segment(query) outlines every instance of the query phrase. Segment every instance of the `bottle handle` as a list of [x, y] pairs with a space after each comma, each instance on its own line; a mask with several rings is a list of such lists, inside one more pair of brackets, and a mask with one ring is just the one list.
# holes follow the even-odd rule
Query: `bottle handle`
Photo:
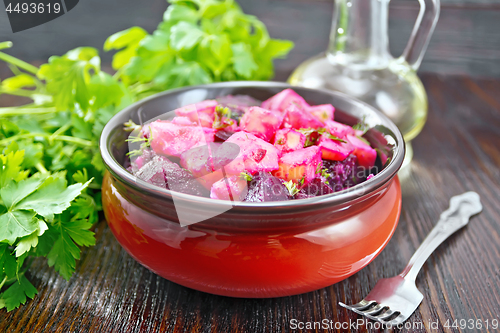
[[409, 64], [412, 69], [416, 71], [419, 67], [439, 17], [440, 9], [440, 0], [418, 0], [420, 5], [420, 9], [409, 40], [401, 57], [404, 60]]

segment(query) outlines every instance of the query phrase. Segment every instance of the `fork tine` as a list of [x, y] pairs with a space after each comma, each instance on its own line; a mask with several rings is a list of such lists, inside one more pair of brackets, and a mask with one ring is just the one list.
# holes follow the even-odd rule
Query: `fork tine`
[[397, 326], [397, 325], [402, 323], [408, 318], [402, 314], [399, 314], [397, 317], [387, 323], [393, 326]]
[[365, 311], [362, 311], [364, 315], [373, 316], [379, 313], [385, 308], [387, 308], [384, 305], [378, 304], [376, 306], [372, 308]]
[[363, 299], [359, 302], [355, 304], [351, 305], [347, 305], [341, 302], [339, 302], [339, 305], [350, 310], [357, 310], [361, 311], [366, 309], [370, 307], [374, 304], [376, 304], [376, 302], [374, 301], [367, 301]]
[[392, 316], [399, 311], [394, 311], [390, 309], [386, 309], [388, 310], [376, 316], [373, 316], [372, 320], [373, 319], [374, 319], [378, 321], [384, 321], [391, 317]]

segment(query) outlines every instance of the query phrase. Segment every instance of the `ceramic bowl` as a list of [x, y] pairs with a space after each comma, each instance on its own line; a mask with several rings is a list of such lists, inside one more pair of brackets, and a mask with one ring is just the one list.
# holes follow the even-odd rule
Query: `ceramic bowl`
[[[173, 90], [154, 95], [126, 108], [113, 117], [104, 128], [100, 142], [101, 154], [108, 170], [103, 180], [102, 195], [104, 213], [109, 226], [122, 247], [141, 264], [162, 277], [184, 286], [213, 294], [237, 297], [276, 297], [304, 293], [331, 285], [348, 277], [366, 266], [382, 251], [395, 230], [401, 211], [401, 192], [397, 174], [404, 157], [404, 141], [397, 127], [384, 115], [368, 105], [340, 93], [296, 87], [276, 82], [226, 82]], [[137, 123], [146, 121], [181, 106], [221, 96], [243, 94], [264, 100], [286, 88], [292, 88], [311, 104], [331, 103], [336, 107], [335, 120], [354, 126], [362, 118], [371, 128], [364, 136], [380, 152], [377, 160], [378, 174], [365, 182], [340, 192], [308, 199], [260, 203], [240, 203], [220, 214], [201, 222], [187, 226], [180, 226], [176, 209], [182, 208], [199, 215], [210, 214], [231, 202], [175, 193], [175, 206], [172, 192], [141, 181], [127, 171], [123, 166], [128, 147], [125, 141], [127, 134], [122, 125], [130, 119]]]

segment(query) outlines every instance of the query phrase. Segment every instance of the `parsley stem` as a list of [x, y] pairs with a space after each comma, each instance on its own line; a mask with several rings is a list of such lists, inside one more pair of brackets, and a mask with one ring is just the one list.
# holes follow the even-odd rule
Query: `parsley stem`
[[6, 62], [14, 65], [31, 73], [36, 75], [38, 71], [37, 67], [30, 64], [14, 57], [5, 53], [1, 52], [0, 53], [0, 60], [2, 60]]
[[10, 48], [13, 46], [13, 43], [9, 41], [4, 41], [6, 42], [1, 42], [0, 45], [0, 50]]
[[4, 107], [0, 108], [0, 116], [14, 116], [32, 114], [39, 114], [52, 113], [57, 111], [58, 110], [54, 107], [36, 108], [16, 107]]
[[11, 70], [13, 74], [17, 76], [18, 75], [22, 74], [22, 73], [17, 66], [15, 66], [11, 64], [8, 65], [8, 66], [10, 70]]
[[6, 275], [0, 284], [0, 291], [7, 280], [7, 275]]
[[[40, 137], [49, 138], [54, 134], [48, 133], [29, 133], [27, 134], [20, 134], [1, 140], [0, 141], [0, 145], [5, 145], [10, 142], [14, 140], [29, 138]], [[58, 136], [51, 139], [54, 140], [63, 141], [73, 143], [78, 145], [87, 147], [91, 147], [95, 146], [94, 142], [74, 137], [68, 136]]]
[[48, 171], [41, 162], [40, 162], [35, 165], [35, 167], [36, 169], [43, 174], [47, 173]]
[[57, 130], [49, 137], [49, 141], [51, 141], [55, 139], [59, 134], [63, 133], [71, 127], [71, 124], [69, 123], [61, 127]]
[[14, 90], [9, 90], [0, 88], [0, 93], [11, 95], [24, 97], [33, 98], [34, 95], [45, 96], [51, 98], [52, 98], [52, 96], [47, 94], [39, 93], [35, 90], [18, 89]]

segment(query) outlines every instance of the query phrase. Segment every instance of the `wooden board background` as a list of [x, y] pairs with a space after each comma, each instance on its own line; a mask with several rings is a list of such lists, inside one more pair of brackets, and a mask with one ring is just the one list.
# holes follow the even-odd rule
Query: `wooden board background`
[[[29, 61], [46, 59], [52, 55], [59, 55], [77, 46], [92, 46], [101, 49], [106, 37], [113, 33], [135, 25], [143, 27], [149, 31], [153, 31], [161, 19], [167, 4], [165, 0], [82, 0], [73, 10], [55, 20], [31, 29], [12, 34], [5, 11], [0, 11], [0, 40], [12, 40], [16, 46], [8, 52]], [[421, 68], [421, 72], [433, 72], [443, 74], [464, 74], [494, 77], [500, 77], [500, 6], [500, 0], [443, 0], [440, 19]], [[325, 50], [331, 23], [333, 0], [238, 0], [245, 12], [256, 15], [265, 22], [273, 37], [290, 39], [296, 42], [296, 47], [291, 53], [288, 59], [277, 63], [278, 70], [289, 72], [307, 58]], [[418, 0], [393, 0], [390, 4], [390, 45], [393, 55], [399, 55], [404, 48], [418, 11]], [[106, 53], [102, 55], [105, 62], [110, 62], [111, 54]]]
[[[96, 228], [97, 245], [84, 250], [71, 280], [67, 282], [50, 268], [43, 258], [35, 260], [28, 276], [40, 292], [34, 299], [11, 313], [0, 309], [0, 332], [12, 333], [55, 332], [115, 332], [119, 333], [184, 332], [223, 333], [342, 332], [379, 333], [384, 332], [362, 326], [357, 329], [293, 330], [290, 325], [292, 318], [303, 322], [312, 321], [354, 322], [360, 317], [340, 307], [337, 302], [355, 303], [366, 295], [378, 279], [398, 274], [415, 250], [435, 224], [441, 212], [448, 207], [450, 197], [472, 190], [481, 196], [485, 211], [472, 219], [467, 228], [456, 233], [430, 257], [417, 278], [417, 285], [425, 297], [423, 302], [409, 321], [410, 328], [397, 331], [402, 333], [499, 332], [491, 327], [492, 320], [500, 321], [500, 216], [499, 211], [500, 183], [500, 81], [471, 79], [467, 77], [426, 74], [421, 76], [429, 96], [429, 119], [421, 134], [414, 141], [414, 158], [406, 176], [402, 178], [403, 199], [401, 219], [393, 237], [382, 253], [367, 267], [344, 281], [320, 290], [296, 296], [268, 299], [238, 299], [211, 295], [189, 289], [163, 279], [141, 266], [121, 248], [103, 220]], [[482, 325], [464, 329], [452, 327], [454, 320], [471, 320]], [[490, 327], [484, 326], [488, 319]]]

